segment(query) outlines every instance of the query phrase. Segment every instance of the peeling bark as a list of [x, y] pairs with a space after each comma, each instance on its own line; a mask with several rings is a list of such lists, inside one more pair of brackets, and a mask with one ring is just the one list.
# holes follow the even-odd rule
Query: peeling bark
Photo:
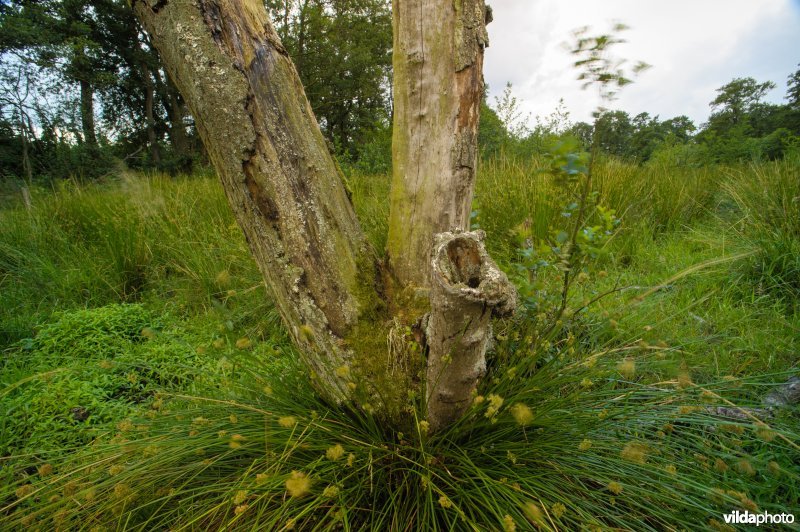
[[393, 173], [389, 230], [387, 246], [391, 266], [401, 285], [427, 289], [431, 285], [429, 260], [434, 234], [455, 229], [468, 230], [477, 163], [477, 133], [480, 104], [484, 87], [482, 75], [483, 50], [489, 44], [485, 24], [490, 18], [483, 0], [393, 0], [394, 39], [394, 78]]
[[169, 75], [181, 93], [195, 120], [201, 137], [272, 296], [321, 393], [331, 401], [343, 401], [350, 395], [348, 373], [335, 369], [360, 363], [360, 356], [369, 357], [371, 353], [354, 353], [346, 342], [356, 323], [382, 304], [375, 285], [376, 269], [374, 257], [361, 231], [340, 176], [327, 149], [296, 72], [267, 17], [263, 4], [255, 0], [196, 0], [190, 1], [136, 0], [132, 8], [158, 50]]
[[417, 315], [406, 311], [406, 319], [418, 319], [429, 302], [426, 331], [428, 350], [426, 389], [427, 418], [432, 430], [439, 430], [459, 418], [468, 407], [477, 384], [485, 372], [485, 352], [491, 337], [491, 315], [512, 312], [517, 298], [513, 287], [487, 254], [482, 243], [483, 233], [467, 233], [478, 160], [477, 137], [480, 105], [484, 89], [482, 73], [484, 48], [489, 44], [486, 26], [492, 15], [483, 0], [393, 0], [394, 49], [393, 54], [393, 172], [387, 253], [389, 265], [402, 291], [412, 295]]
[[[408, 338], [407, 326], [428, 311], [427, 290], [432, 287], [426, 330], [414, 330], [416, 342], [428, 344], [427, 418], [435, 431], [461, 416], [485, 367], [484, 356], [491, 335], [490, 316], [510, 312], [515, 306], [515, 291], [482, 247], [483, 232], [466, 234], [476, 168], [478, 112], [483, 90], [481, 73], [487, 13], [482, 0], [395, 0], [395, 79], [394, 172], [389, 250], [392, 269], [401, 283], [399, 291], [385, 270], [381, 271], [360, 229], [344, 185], [309, 106], [296, 71], [258, 0], [134, 0], [132, 6], [194, 118], [200, 135], [271, 294], [319, 390], [330, 401], [356, 400], [367, 412], [374, 409], [395, 422], [401, 419], [424, 363], [417, 344]], [[408, 288], [423, 293], [421, 306], [407, 298]]]
[[426, 330], [429, 351], [427, 373], [427, 418], [432, 431], [439, 430], [458, 419], [470, 405], [477, 384], [486, 371], [485, 354], [491, 335], [491, 317], [509, 315], [516, 308], [516, 291], [505, 275], [488, 255], [483, 244], [484, 232], [444, 232], [436, 235], [431, 263], [432, 278], [431, 297], [431, 311]]

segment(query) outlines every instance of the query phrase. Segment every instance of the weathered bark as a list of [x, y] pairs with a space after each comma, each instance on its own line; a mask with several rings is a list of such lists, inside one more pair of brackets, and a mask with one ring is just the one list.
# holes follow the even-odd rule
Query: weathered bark
[[263, 4], [254, 0], [198, 0], [190, 1], [136, 0], [133, 9], [154, 43], [170, 76], [184, 97], [239, 223], [285, 323], [308, 366], [319, 390], [330, 400], [341, 401], [350, 395], [351, 368], [371, 372], [376, 357], [385, 365], [385, 354], [350, 348], [356, 324], [379, 312], [382, 302], [377, 291], [375, 261], [360, 228], [342, 182], [303, 91], [298, 75], [266, 16]]
[[483, 244], [484, 232], [461, 232], [436, 234], [432, 260], [431, 314], [428, 320], [426, 333], [429, 351], [427, 373], [427, 412], [431, 430], [435, 431], [447, 426], [459, 418], [469, 406], [477, 384], [486, 371], [485, 356], [487, 345], [491, 338], [491, 317], [495, 315], [508, 316], [516, 307], [516, 293], [506, 276], [488, 255]]
[[393, 173], [389, 230], [387, 246], [391, 266], [401, 284], [425, 289], [430, 286], [430, 255], [434, 234], [453, 229], [468, 230], [477, 161], [477, 132], [480, 104], [484, 88], [482, 76], [483, 50], [488, 43], [485, 25], [489, 17], [483, 0], [393, 0], [394, 43], [393, 58], [393, 98], [394, 102], [393, 147]]
[[391, 269], [406, 297], [413, 300], [418, 313], [429, 303], [431, 312], [425, 316], [428, 353], [426, 379], [427, 417], [432, 431], [439, 430], [459, 418], [470, 404], [472, 394], [485, 370], [485, 353], [491, 338], [491, 314], [511, 312], [516, 304], [515, 290], [485, 251], [482, 233], [467, 233], [478, 159], [477, 142], [479, 111], [484, 89], [482, 73], [483, 52], [488, 43], [486, 25], [492, 17], [483, 0], [393, 0], [394, 47], [393, 56], [393, 174], [387, 250]]
[[[481, 72], [485, 11], [482, 0], [436, 0], [432, 13], [424, 13], [424, 31], [415, 34], [407, 24], [422, 21], [422, 0], [408, 0], [414, 15], [403, 18], [408, 9], [402, 0], [396, 0], [395, 9], [401, 12], [397, 39], [413, 39], [417, 44], [400, 53], [402, 74], [395, 77], [396, 90], [395, 110], [403, 109], [399, 121], [410, 129], [407, 134], [395, 128], [400, 173], [396, 173], [392, 202], [394, 231], [389, 250], [402, 290], [389, 284], [391, 320], [383, 294], [381, 273], [360, 229], [342, 181], [306, 99], [296, 71], [267, 19], [263, 4], [254, 0], [136, 0], [132, 5], [194, 117], [201, 138], [279, 310], [320, 391], [332, 401], [354, 399], [368, 412], [372, 407], [398, 422], [408, 405], [409, 390], [423, 386], [418, 377], [424, 363], [402, 331], [428, 309], [425, 295], [423, 308], [407, 298], [405, 287], [429, 287], [433, 276], [435, 289], [425, 331], [429, 344], [428, 415], [435, 431], [460, 416], [479, 377], [491, 333], [489, 321], [493, 311], [509, 311], [514, 305], [514, 290], [481, 247], [482, 233], [439, 234], [435, 268], [430, 265], [434, 233], [467, 227], [475, 169], [478, 110], [483, 88]], [[415, 49], [426, 50], [417, 63]], [[443, 31], [438, 15], [448, 24]]]
[[94, 93], [92, 85], [88, 81], [80, 80], [80, 107], [81, 123], [83, 135], [83, 140], [90, 150], [94, 150], [98, 147], [95, 129], [94, 103], [93, 99]]

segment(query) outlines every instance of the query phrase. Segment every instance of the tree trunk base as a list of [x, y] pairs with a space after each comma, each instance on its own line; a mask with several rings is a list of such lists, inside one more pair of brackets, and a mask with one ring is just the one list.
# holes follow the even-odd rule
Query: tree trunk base
[[439, 430], [457, 420], [468, 408], [479, 379], [486, 373], [485, 353], [491, 337], [491, 316], [512, 314], [516, 306], [516, 291], [506, 276], [488, 255], [483, 244], [484, 232], [446, 232], [435, 235], [432, 260], [431, 309], [426, 332], [429, 351], [427, 373], [427, 417], [431, 431]]

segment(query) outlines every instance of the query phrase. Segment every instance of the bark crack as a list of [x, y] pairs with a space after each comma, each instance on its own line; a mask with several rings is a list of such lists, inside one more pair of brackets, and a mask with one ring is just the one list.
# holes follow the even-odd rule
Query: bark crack
[[136, 13], [162, 57], [168, 71], [196, 119], [198, 129], [236, 217], [280, 313], [313, 376], [317, 389], [331, 401], [340, 402], [352, 395], [345, 379], [333, 370], [351, 362], [355, 355], [342, 340], [358, 320], [361, 301], [371, 299], [370, 287], [361, 287], [359, 275], [361, 264], [369, 261], [361, 255], [364, 239], [319, 132], [295, 70], [268, 19], [262, 2], [133, 0]]

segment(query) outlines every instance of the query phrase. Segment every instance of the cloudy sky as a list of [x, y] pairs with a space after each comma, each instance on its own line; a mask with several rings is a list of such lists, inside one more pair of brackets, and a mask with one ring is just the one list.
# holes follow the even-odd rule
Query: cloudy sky
[[612, 106], [634, 115], [646, 111], [663, 119], [686, 114], [699, 125], [708, 118], [710, 101], [715, 97], [715, 89], [737, 77], [752, 77], [760, 81], [772, 80], [778, 86], [766, 99], [780, 104], [785, 96], [787, 76], [800, 67], [800, 0], [672, 0], [667, 2], [621, 0], [487, 0], [493, 9], [494, 20], [488, 27], [491, 45], [486, 51], [484, 74], [490, 89], [490, 105], [508, 82], [512, 82], [514, 95], [521, 100], [524, 111], [533, 117], [550, 115], [562, 97], [573, 121], [587, 120], [599, 101], [594, 92], [581, 90], [566, 47], [575, 28], [590, 25], [592, 35], [607, 31], [617, 20], [631, 27], [622, 35], [628, 42], [618, 46], [613, 53], [634, 62], [640, 60], [653, 65], [631, 85], [625, 87]]

